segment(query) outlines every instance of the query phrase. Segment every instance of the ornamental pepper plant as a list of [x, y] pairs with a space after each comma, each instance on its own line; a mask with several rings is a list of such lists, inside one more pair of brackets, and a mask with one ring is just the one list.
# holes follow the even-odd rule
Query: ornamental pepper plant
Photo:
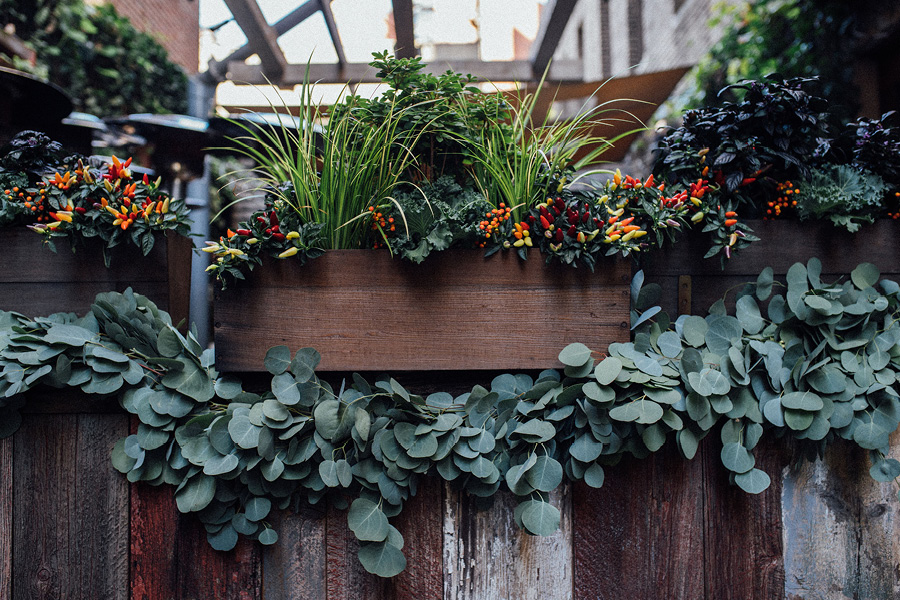
[[[4, 183], [20, 183], [0, 190], [0, 225], [24, 225], [43, 236], [51, 249], [55, 250], [55, 241], [66, 237], [73, 248], [81, 247], [89, 239], [100, 239], [105, 263], [109, 266], [114, 247], [124, 243], [135, 244], [146, 256], [155, 244], [155, 234], [171, 230], [186, 237], [190, 231], [187, 205], [181, 200], [175, 200], [160, 189], [160, 180], [151, 181], [147, 175], [136, 179], [130, 169], [132, 158], [122, 161], [113, 156], [110, 163], [93, 166], [87, 159], [74, 157], [57, 162], [52, 160], [59, 152], [58, 145], [33, 132], [25, 132], [16, 139], [35, 140], [43, 149], [43, 159], [31, 155], [26, 166], [21, 162], [25, 153], [13, 151], [7, 154], [2, 166], [11, 166], [20, 170], [0, 169], [0, 179]], [[40, 170], [27, 167], [39, 165]]]

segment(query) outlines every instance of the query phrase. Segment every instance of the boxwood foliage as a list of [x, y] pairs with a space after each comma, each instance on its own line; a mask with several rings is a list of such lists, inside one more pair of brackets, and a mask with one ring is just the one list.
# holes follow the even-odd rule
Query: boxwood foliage
[[754, 449], [764, 433], [797, 439], [811, 460], [839, 437], [870, 451], [873, 478], [888, 482], [900, 475], [900, 462], [887, 457], [889, 434], [899, 426], [900, 402], [895, 386], [900, 368], [900, 284], [882, 279], [872, 264], [859, 265], [845, 281], [823, 283], [818, 259], [791, 267], [785, 284], [775, 282], [770, 268], [739, 293], [733, 315], [717, 302], [706, 317], [682, 316], [672, 322], [654, 307], [654, 288], [634, 279], [633, 343], [613, 343], [603, 355], [582, 344], [571, 344], [558, 355], [565, 369], [545, 371], [536, 376], [504, 374], [457, 397], [444, 392], [419, 397], [388, 376], [371, 382], [357, 375], [336, 389], [315, 374], [320, 355], [313, 349], [271, 348], [264, 361], [272, 382], [265, 393], [248, 392], [237, 378], [216, 372], [210, 350], [202, 350], [193, 334], [182, 335], [149, 300], [132, 292], [100, 294], [86, 317], [62, 314], [33, 319], [0, 312], [0, 430], [7, 436], [15, 430], [24, 392], [35, 385], [79, 387], [85, 394], [116, 395], [124, 408], [141, 420], [136, 433], [118, 442], [112, 451], [113, 464], [132, 481], [175, 485], [178, 510], [198, 515], [214, 548], [230, 550], [241, 534], [271, 545], [279, 538], [267, 521], [270, 511], [328, 502], [347, 509], [349, 527], [360, 541], [359, 560], [368, 571], [387, 578], [405, 569], [402, 534], [390, 523], [426, 476], [436, 476], [487, 502], [502, 488], [519, 497], [514, 519], [528, 534], [550, 535], [558, 528], [561, 513], [549, 500], [551, 492], [568, 480], [602, 487], [606, 470], [627, 454], [644, 458], [672, 439], [686, 459], [694, 457], [701, 439], [711, 433], [722, 438], [721, 460], [734, 483], [749, 493], [760, 493], [770, 485], [770, 475], [755, 467]]

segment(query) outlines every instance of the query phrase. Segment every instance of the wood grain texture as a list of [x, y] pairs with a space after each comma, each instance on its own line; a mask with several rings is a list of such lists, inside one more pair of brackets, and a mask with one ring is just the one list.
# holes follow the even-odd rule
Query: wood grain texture
[[0, 598], [5, 600], [12, 597], [13, 508], [13, 449], [14, 437], [0, 439]]
[[398, 600], [438, 599], [442, 597], [444, 586], [443, 543], [443, 517], [444, 513], [443, 486], [438, 478], [431, 477], [419, 480], [417, 494], [404, 504], [403, 511], [393, 521], [405, 540], [403, 551], [407, 559], [407, 569], [391, 580], [392, 588], [391, 598]]
[[50, 415], [46, 416], [26, 416], [15, 440], [13, 598], [128, 599], [128, 483], [111, 467], [109, 453], [116, 440], [127, 434], [127, 419], [121, 415], [91, 415], [65, 416]]
[[772, 483], [766, 491], [758, 495], [750, 495], [728, 481], [728, 471], [720, 464], [721, 443], [717, 434], [711, 434], [701, 445], [699, 459], [703, 461], [705, 472], [705, 517], [704, 521], [706, 598], [710, 600], [782, 600], [785, 593], [785, 571], [783, 555], [781, 498], [782, 490], [780, 474], [784, 465], [783, 453], [778, 442], [764, 437], [754, 451], [756, 466], [770, 474]]
[[742, 283], [755, 282], [757, 276], [766, 266], [772, 266], [776, 275], [784, 275], [793, 263], [800, 262], [806, 263], [812, 256], [821, 259], [826, 280], [831, 276], [846, 276], [861, 262], [873, 262], [883, 274], [895, 279], [900, 275], [900, 223], [886, 219], [862, 227], [859, 233], [851, 234], [826, 222], [767, 221], [751, 220], [747, 222], [761, 240], [738, 252], [722, 266], [719, 256], [708, 259], [703, 258], [708, 246], [704, 236], [687, 236], [665, 252], [653, 253], [643, 257], [640, 267], [644, 270], [647, 282], [658, 282], [663, 288], [661, 307], [672, 315], [680, 314], [684, 307], [678, 303], [679, 291], [679, 276], [689, 276], [691, 280], [691, 314], [704, 314], [710, 305], [730, 291], [729, 298], [733, 304], [735, 293]]
[[308, 511], [297, 513], [290, 513], [286, 511], [276, 511], [270, 517], [272, 525], [279, 535], [278, 543], [262, 550], [262, 600], [319, 600], [326, 598], [325, 539], [326, 520], [323, 515], [315, 515]]
[[189, 300], [190, 240], [170, 233], [166, 238], [159, 237], [149, 255], [143, 256], [136, 247], [124, 244], [114, 258], [110, 269], [105, 267], [99, 246], [92, 243], [73, 254], [66, 241], [56, 242], [57, 253], [42, 247], [42, 238], [27, 229], [11, 228], [4, 232], [4, 260], [0, 262], [0, 310], [13, 310], [32, 316], [42, 316], [57, 312], [86, 313], [98, 292], [123, 291], [129, 287], [153, 300], [160, 308], [173, 311], [173, 317], [186, 318]]
[[517, 501], [510, 493], [499, 493], [492, 508], [482, 511], [476, 510], [474, 500], [466, 495], [447, 488], [445, 493], [444, 542], [444, 561], [445, 567], [444, 600], [497, 600], [514, 598], [518, 600], [566, 600], [573, 597], [573, 549], [572, 494], [570, 486], [566, 486], [550, 494], [550, 502], [561, 510], [561, 529], [551, 537], [538, 537], [527, 535], [515, 525], [513, 514]]
[[612, 597], [643, 599], [666, 598], [703, 598], [705, 593], [702, 564], [704, 559], [703, 466], [701, 460], [685, 461], [671, 444], [643, 461], [628, 457], [618, 465], [607, 468], [604, 486], [598, 490], [582, 484], [576, 485], [573, 506], [575, 598], [579, 600]]
[[[895, 484], [879, 484], [868, 475], [869, 460], [865, 452], [841, 442], [826, 451], [824, 461], [808, 462], [784, 472], [783, 511], [785, 548], [786, 594], [791, 600], [809, 597], [871, 599], [900, 597], [898, 558], [900, 552], [900, 515]], [[898, 455], [900, 434], [895, 433], [892, 439], [892, 455]]]
[[[860, 598], [900, 598], [900, 505], [896, 483], [879, 483], [872, 480], [868, 473], [869, 464], [866, 460], [854, 475], [859, 482], [860, 514], [860, 544], [859, 567], [860, 581], [859, 586]], [[891, 435], [890, 457], [900, 460], [900, 431], [896, 431]]]
[[[247, 284], [216, 294], [215, 312], [217, 364], [223, 371], [261, 371], [266, 350], [276, 344], [287, 344], [292, 350], [311, 345], [322, 353], [321, 371], [357, 370], [361, 371], [535, 369], [559, 366], [557, 355], [566, 344], [577, 341], [597, 345], [628, 340], [628, 263], [619, 260], [600, 266], [597, 273], [551, 266], [534, 259], [524, 262], [509, 254], [484, 260], [479, 252], [458, 251], [431, 258], [420, 266], [391, 260], [387, 253], [374, 251], [333, 251], [301, 268], [288, 261], [268, 263], [256, 271]], [[535, 326], [542, 335], [534, 336]]]
[[132, 600], [169, 600], [179, 597], [178, 578], [179, 569], [175, 542], [179, 517], [174, 498], [174, 488], [168, 485], [152, 486], [145, 483], [131, 484], [130, 505], [130, 587]]
[[261, 560], [259, 544], [242, 537], [233, 550], [226, 552], [216, 551], [210, 546], [203, 525], [192, 515], [179, 515], [174, 541], [158, 540], [158, 543], [174, 544], [176, 584], [177, 600], [205, 600], [209, 599], [258, 600], [261, 596]]
[[326, 514], [326, 600], [390, 600], [390, 580], [381, 579], [365, 571], [358, 559], [359, 543], [347, 525], [347, 511], [329, 507]]

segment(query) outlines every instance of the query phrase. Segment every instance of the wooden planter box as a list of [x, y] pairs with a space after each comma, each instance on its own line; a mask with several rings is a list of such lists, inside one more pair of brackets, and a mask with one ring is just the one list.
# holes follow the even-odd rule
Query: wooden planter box
[[158, 239], [151, 253], [145, 257], [135, 246], [124, 246], [115, 254], [111, 267], [106, 268], [99, 248], [81, 248], [74, 254], [66, 242], [56, 242], [56, 254], [44, 246], [40, 236], [24, 228], [1, 229], [3, 258], [0, 262], [0, 310], [16, 311], [31, 316], [44, 316], [57, 312], [87, 313], [97, 293], [112, 291], [123, 291], [129, 287], [153, 300], [160, 308], [169, 311], [175, 323], [188, 318], [191, 252], [192, 242], [188, 238], [172, 233]]
[[686, 236], [673, 247], [650, 255], [637, 267], [644, 270], [646, 281], [659, 283], [662, 288], [661, 306], [673, 317], [679, 314], [705, 315], [708, 308], [728, 292], [729, 305], [733, 307], [734, 295], [746, 282], [754, 282], [761, 271], [769, 265], [773, 268], [776, 278], [786, 275], [788, 269], [796, 262], [806, 263], [811, 257], [819, 257], [823, 266], [822, 274], [827, 281], [848, 275], [860, 263], [871, 262], [881, 270], [882, 276], [897, 280], [900, 275], [900, 223], [885, 219], [864, 227], [855, 235], [828, 222], [765, 221], [748, 221], [748, 225], [761, 240], [740, 251], [722, 267], [718, 256], [708, 259], [703, 258], [709, 247], [702, 236]]
[[508, 252], [484, 260], [482, 251], [453, 251], [431, 257], [419, 266], [392, 259], [386, 251], [332, 251], [302, 267], [291, 261], [268, 261], [237, 287], [216, 294], [214, 314], [217, 364], [220, 371], [261, 371], [266, 350], [281, 343], [295, 350], [310, 345], [322, 354], [321, 371], [395, 371], [537, 369], [559, 366], [557, 355], [567, 343], [582, 342], [600, 349], [614, 341], [629, 340], [629, 270], [627, 262], [616, 260], [603, 261], [596, 272], [545, 264], [536, 253], [526, 262]]

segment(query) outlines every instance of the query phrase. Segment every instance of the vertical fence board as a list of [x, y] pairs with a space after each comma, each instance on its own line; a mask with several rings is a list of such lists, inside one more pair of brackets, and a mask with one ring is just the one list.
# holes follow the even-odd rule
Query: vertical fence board
[[13, 590], [16, 598], [127, 598], [128, 491], [126, 482], [111, 468], [109, 453], [114, 441], [127, 433], [127, 419], [119, 415], [27, 415], [15, 437], [14, 464], [14, 545], [13, 564], [15, 580]]
[[261, 563], [258, 543], [242, 538], [233, 550], [226, 552], [216, 551], [209, 545], [204, 527], [194, 515], [183, 515], [179, 517], [175, 541], [177, 590], [179, 599], [186, 600], [224, 599], [235, 600], [258, 600], [261, 595]]
[[14, 437], [0, 439], [0, 598], [5, 599], [12, 598], [12, 553], [13, 531], [13, 447]]
[[[896, 558], [900, 553], [900, 531], [897, 527], [900, 521], [895, 484], [879, 484], [871, 479], [868, 472], [870, 464], [866, 453], [840, 442], [827, 450], [824, 461], [808, 462], [787, 471], [784, 476], [783, 507], [785, 551], [786, 595], [792, 599], [821, 596], [832, 597], [837, 589], [844, 597], [865, 600], [900, 597], [900, 584]], [[892, 455], [900, 454], [897, 442], [900, 434], [895, 434], [892, 438]]]
[[168, 485], [154, 486], [144, 483], [131, 485], [131, 514], [130, 547], [131, 557], [130, 582], [133, 600], [168, 600], [178, 597], [176, 559], [174, 542], [178, 521], [178, 514], [174, 499], [174, 487]]
[[275, 511], [271, 516], [272, 525], [279, 534], [279, 539], [276, 544], [262, 550], [262, 563], [263, 573], [262, 596], [263, 600], [320, 600], [326, 597], [325, 558], [325, 520], [323, 515], [312, 516], [309, 512], [291, 513], [287, 511]]
[[326, 586], [327, 600], [375, 600], [391, 598], [389, 591], [390, 582], [379, 578], [365, 571], [358, 559], [359, 543], [347, 525], [347, 511], [329, 507], [326, 516]]
[[444, 507], [441, 481], [436, 478], [430, 477], [420, 479], [416, 495], [405, 504], [402, 512], [395, 520], [394, 524], [404, 537], [405, 542], [403, 551], [407, 559], [407, 569], [392, 580], [393, 588], [391, 597], [397, 600], [420, 600], [442, 598], [444, 580], [443, 557], [443, 521]]
[[561, 510], [561, 522], [559, 531], [551, 537], [530, 536], [518, 528], [514, 521], [513, 514], [517, 501], [510, 493], [498, 493], [492, 508], [484, 511], [476, 511], [474, 500], [465, 494], [446, 489], [446, 504], [444, 526], [445, 585], [444, 598], [448, 600], [497, 600], [514, 598], [518, 600], [560, 600], [572, 598], [573, 591], [572, 520], [572, 488], [568, 485], [550, 495], [550, 502]]
[[714, 431], [701, 446], [698, 458], [703, 460], [706, 471], [705, 532], [706, 559], [705, 563], [707, 598], [711, 600], [780, 600], [784, 598], [785, 586], [782, 534], [781, 473], [783, 464], [779, 442], [764, 438], [754, 452], [756, 459], [756, 466], [770, 475], [772, 483], [766, 491], [758, 495], [750, 495], [728, 481], [728, 473], [720, 460], [721, 446], [718, 436]]
[[[860, 527], [860, 598], [900, 598], [900, 523], [900, 505], [896, 483], [876, 483], [868, 474], [869, 462], [865, 461], [855, 474], [860, 481], [859, 491], [861, 502]], [[890, 457], [900, 460], [900, 432], [894, 432], [891, 437]]]
[[[644, 460], [652, 460], [652, 492], [648, 509], [650, 514], [649, 525], [650, 529], [649, 548], [650, 563], [646, 578], [653, 587], [648, 592], [647, 598], [702, 598], [704, 591], [703, 570], [696, 567], [703, 563], [705, 549], [703, 501], [703, 462], [697, 457], [689, 461], [683, 458], [673, 444], [669, 444], [658, 453]], [[640, 502], [640, 498], [633, 498], [632, 502]]]
[[576, 600], [583, 600], [612, 597], [631, 598], [647, 598], [648, 583], [645, 578], [649, 561], [648, 541], [651, 535], [650, 513], [645, 506], [653, 491], [653, 459], [639, 460], [627, 457], [617, 465], [605, 469], [606, 474], [603, 488], [593, 489], [584, 484], [576, 484], [573, 505], [574, 537], [574, 587]]

